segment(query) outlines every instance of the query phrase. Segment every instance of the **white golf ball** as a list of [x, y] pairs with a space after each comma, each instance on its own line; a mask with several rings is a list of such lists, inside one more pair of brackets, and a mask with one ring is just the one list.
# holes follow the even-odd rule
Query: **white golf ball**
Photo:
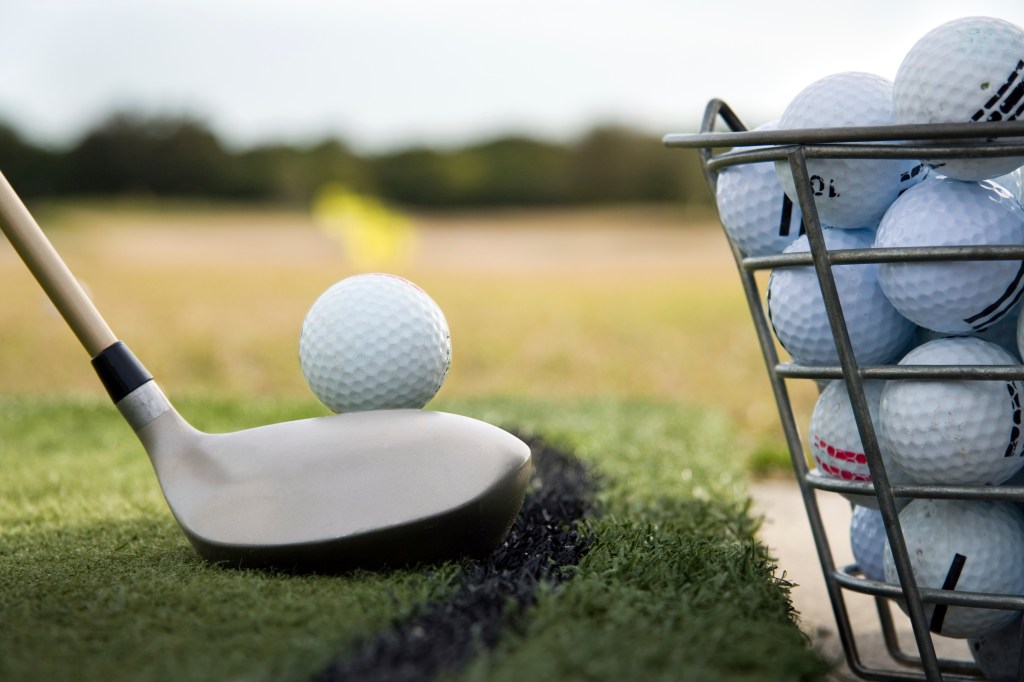
[[365, 274], [347, 278], [333, 285], [318, 298], [309, 311], [302, 326], [299, 348], [300, 365], [310, 387], [322, 402], [335, 412], [342, 412], [423, 407], [440, 389], [451, 363], [451, 347], [448, 326], [442, 311], [424, 291], [404, 278], [385, 274]]
[[1024, 202], [1024, 169], [1018, 168], [1011, 172], [992, 179], [992, 182], [1006, 189], [1019, 203]]
[[[970, 592], [1024, 595], [1024, 514], [1015, 503], [995, 501], [914, 499], [898, 514], [915, 579], [920, 587]], [[955, 638], [977, 638], [992, 634], [1009, 625], [1019, 614], [1014, 611], [943, 605], [925, 604], [924, 609], [933, 633]], [[891, 548], [886, 544], [883, 561], [886, 582], [899, 583]], [[899, 600], [900, 607], [905, 609], [904, 601]]]
[[887, 540], [882, 516], [880, 510], [858, 505], [854, 507], [851, 519], [850, 534], [851, 549], [858, 567], [865, 578], [881, 582], [885, 582], [884, 562], [883, 558]]
[[1022, 620], [1019, 614], [1010, 624], [997, 632], [978, 638], [972, 638], [968, 640], [968, 646], [975, 661], [988, 680], [1013, 681], [1018, 679], [1018, 670], [1021, 648], [1021, 640]]
[[[760, 162], [727, 167], [720, 172], [717, 179], [716, 203], [721, 221], [727, 233], [745, 256], [763, 256], [779, 254], [803, 232], [802, 215], [799, 205], [793, 202], [783, 191], [779, 183], [773, 162]], [[755, 129], [760, 131], [777, 129], [777, 122], [771, 122]]]
[[[901, 192], [917, 183], [923, 177], [924, 167], [919, 161], [896, 159], [812, 159], [807, 159], [807, 170], [819, 218], [822, 224], [833, 227], [852, 228], [875, 227], [888, 207]], [[845, 72], [828, 76], [813, 83], [798, 94], [785, 110], [779, 121], [780, 129], [798, 129], [852, 126], [890, 125], [895, 123], [891, 83], [878, 75], [858, 72]], [[776, 167], [781, 185], [791, 200], [797, 201], [795, 182], [788, 161], [776, 161]]]
[[1018, 303], [1004, 316], [990, 326], [981, 331], [963, 332], [938, 332], [921, 327], [917, 328], [915, 347], [935, 339], [951, 336], [971, 336], [995, 343], [1009, 352], [1020, 362], [1021, 356], [1018, 347], [1018, 338], [1021, 304]]
[[[886, 296], [901, 313], [919, 325], [935, 331], [955, 333], [984, 330], [1012, 311], [1024, 293], [1024, 261], [954, 261], [881, 263], [878, 267], [878, 280]], [[885, 214], [878, 229], [875, 247], [904, 247], [1024, 244], [1024, 209], [1004, 189], [989, 182], [961, 182], [946, 178], [930, 178], [903, 194]]]
[[[912, 481], [924, 484], [996, 485], [1012, 477], [1024, 463], [1021, 398], [1024, 388], [1020, 381], [988, 380], [900, 380], [887, 381], [880, 399], [878, 432], [881, 448]], [[938, 338], [914, 349], [900, 361], [900, 365], [1020, 365], [1010, 353], [995, 344], [972, 337]]]
[[[811, 455], [817, 467], [825, 476], [844, 480], [867, 482], [872, 481], [865, 451], [856, 421], [846, 382], [837, 380], [829, 382], [819, 396], [812, 413], [809, 431], [809, 439]], [[879, 419], [879, 404], [885, 382], [880, 380], [867, 380], [862, 383], [872, 425], [876, 430], [876, 439]], [[882, 461], [890, 484], [906, 482], [907, 477], [882, 450]], [[857, 505], [878, 509], [877, 499], [872, 495], [844, 494], [842, 495]]]
[[1015, 326], [1016, 332], [1015, 336], [1017, 351], [1020, 357], [1024, 358], [1024, 314], [1018, 309], [1015, 320]]
[[[835, 365], [840, 362], [815, 271], [812, 266], [777, 268], [769, 277], [767, 297], [769, 317], [777, 338], [796, 363], [804, 365]], [[898, 358], [913, 338], [915, 325], [899, 314], [882, 292], [878, 282], [876, 264], [835, 265], [832, 270], [856, 359], [861, 364], [885, 364]], [[825, 229], [822, 234], [829, 250], [870, 248], [874, 240], [874, 231], [865, 229], [855, 230]], [[809, 241], [804, 235], [785, 249], [784, 253], [805, 252], [809, 250]]]
[[[894, 80], [893, 99], [897, 122], [903, 124], [938, 123], [957, 123], [1018, 120], [1024, 110], [1024, 30], [1008, 21], [989, 17], [966, 17], [949, 22], [930, 31], [914, 44], [901, 63]], [[982, 180], [1002, 175], [1024, 164], [1024, 157], [934, 160], [930, 162], [945, 175], [960, 180]]]

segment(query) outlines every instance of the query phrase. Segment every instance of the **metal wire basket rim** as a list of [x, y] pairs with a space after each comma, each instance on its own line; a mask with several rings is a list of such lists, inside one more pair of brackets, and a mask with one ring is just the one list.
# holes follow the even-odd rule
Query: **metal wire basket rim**
[[700, 148], [715, 148], [770, 145], [801, 145], [820, 144], [888, 142], [973, 140], [985, 143], [999, 138], [1024, 136], [1024, 120], [1011, 121], [962, 123], [902, 124], [892, 125], [760, 130], [749, 130], [734, 132], [673, 133], [663, 136], [663, 142], [667, 147]]
[[[857, 374], [863, 380], [953, 380], [1024, 381], [1024, 365], [859, 365]], [[778, 363], [773, 370], [779, 376], [792, 379], [840, 380], [844, 378], [842, 367], [838, 365], [825, 365], [815, 366], [792, 363]], [[950, 333], [951, 338], [958, 335]]]
[[[959, 245], [900, 247], [876, 247], [856, 249], [837, 249], [828, 251], [831, 265], [851, 264], [894, 263], [936, 261], [966, 261], [1019, 260], [1024, 259], [1024, 244], [990, 244], [986, 245]], [[814, 264], [813, 254], [809, 251], [801, 251], [767, 256], [745, 257], [742, 261], [742, 267], [747, 270], [762, 270], [788, 267], [809, 266]]]
[[[890, 484], [893, 497], [909, 499], [934, 499], [951, 500], [958, 499], [1004, 501], [1020, 501], [1024, 495], [1024, 486], [1016, 485], [1003, 485], [997, 486], [983, 485], [925, 484]], [[871, 481], [856, 481], [830, 477], [814, 469], [806, 474], [804, 478], [808, 485], [816, 489], [830, 492], [867, 497], [876, 497], [876, 491]]]
[[787, 161], [789, 150], [799, 146], [808, 159], [903, 159], [912, 160], [927, 159], [931, 162], [959, 158], [1000, 158], [1010, 156], [1024, 156], [1024, 142], [1015, 137], [1013, 142], [973, 144], [932, 144], [910, 143], [901, 144], [847, 143], [830, 145], [820, 144], [810, 144], [763, 147], [748, 150], [724, 152], [707, 161], [709, 170], [718, 171], [731, 166], [760, 162]]
[[[927, 588], [920, 589], [922, 602], [955, 606], [1008, 610], [1024, 610], [1024, 596], [1016, 595]], [[834, 575], [837, 581], [845, 587], [859, 593], [900, 599], [904, 596], [901, 587], [896, 584], [871, 580], [855, 574], [861, 569], [855, 564], [849, 564], [835, 570]]]

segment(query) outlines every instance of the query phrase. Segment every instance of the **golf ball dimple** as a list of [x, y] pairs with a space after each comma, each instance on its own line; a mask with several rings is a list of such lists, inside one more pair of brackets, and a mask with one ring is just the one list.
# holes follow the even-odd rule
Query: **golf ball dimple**
[[[842, 228], [874, 228], [887, 208], [903, 191], [919, 182], [924, 175], [924, 166], [916, 160], [890, 159], [811, 159], [806, 162], [809, 180], [820, 222], [824, 225]], [[860, 72], [844, 72], [822, 78], [801, 91], [788, 106], [779, 120], [779, 129], [800, 129], [851, 126], [891, 125], [895, 123], [891, 83], [878, 75]], [[785, 192], [793, 201], [797, 201], [796, 187], [792, 171], [787, 161], [776, 161], [776, 168], [779, 180]]]
[[[850, 481], [872, 482], [868, 460], [856, 421], [846, 382], [837, 379], [828, 383], [819, 396], [812, 413], [809, 431], [810, 453], [817, 467], [825, 476]], [[877, 429], [879, 418], [879, 404], [885, 382], [880, 380], [866, 380], [862, 385], [872, 425]], [[881, 455], [887, 478], [890, 484], [906, 483], [906, 477], [882, 450]], [[856, 505], [878, 509], [878, 501], [873, 495], [840, 493]]]
[[[783, 192], [772, 161], [737, 165], [725, 168], [718, 175], [716, 186], [716, 203], [721, 221], [727, 233], [745, 256], [763, 256], [779, 254], [791, 243], [804, 232], [800, 207]], [[777, 129], [777, 121], [757, 127], [759, 131]]]
[[887, 539], [882, 516], [880, 510], [858, 505], [854, 509], [851, 517], [850, 534], [851, 549], [858, 567], [866, 579], [885, 582], [884, 555]]
[[406, 279], [391, 275], [374, 273], [349, 277], [333, 285], [318, 298], [309, 311], [302, 326], [299, 347], [300, 365], [310, 387], [322, 402], [336, 413], [384, 409], [421, 408], [438, 392], [451, 365], [451, 343], [446, 319], [437, 304], [421, 289]]
[[[898, 311], [919, 325], [938, 332], [957, 333], [984, 330], [1012, 311], [1024, 294], [1024, 262], [1017, 260], [979, 261], [894, 262], [878, 264], [878, 280], [885, 294]], [[879, 226], [875, 247], [902, 247], [1016, 245], [1024, 244], [1024, 208], [1004, 189], [989, 182], [962, 182], [943, 177], [928, 179], [903, 194], [887, 211]]]
[[[777, 338], [796, 363], [810, 366], [839, 364], [835, 343], [815, 270], [810, 266], [776, 268], [769, 277], [767, 298], [769, 317]], [[873, 264], [834, 265], [832, 271], [856, 359], [860, 364], [885, 364], [898, 358], [912, 340], [915, 330], [914, 324], [899, 314], [882, 292], [877, 279], [877, 266]], [[829, 250], [870, 248], [874, 240], [874, 231], [865, 229], [855, 230], [825, 229], [822, 234]], [[809, 251], [809, 239], [803, 235], [785, 249], [784, 254]]]
[[[1022, 435], [1022, 396], [1024, 385], [1018, 381], [993, 380], [899, 380], [887, 381], [879, 405], [879, 445], [914, 483], [931, 484], [996, 485], [1012, 477], [1024, 463], [1024, 439]], [[900, 361], [900, 365], [1020, 365], [1010, 353], [995, 344], [972, 337], [950, 337], [933, 340], [911, 351]]]
[[968, 332], [936, 332], [923, 327], [917, 329], [915, 346], [921, 345], [934, 339], [952, 336], [969, 336], [979, 338], [996, 344], [1013, 354], [1019, 362], [1021, 358], [1020, 351], [1018, 347], [1018, 339], [1021, 304], [1017, 303], [1009, 313], [984, 330]]
[[[1024, 514], [1015, 503], [995, 501], [914, 499], [900, 512], [899, 518], [913, 573], [918, 585], [923, 588], [1016, 595], [1024, 595]], [[1016, 611], [929, 604], [923, 607], [932, 632], [954, 638], [979, 638], [995, 633], [1010, 624], [1018, 615]], [[891, 547], [886, 543], [883, 558], [885, 578], [888, 583], [899, 583]], [[905, 610], [904, 601], [898, 600], [898, 604]]]
[[[965, 17], [941, 25], [927, 33], [914, 44], [903, 59], [894, 80], [893, 99], [897, 124], [989, 122], [1018, 120], [1024, 112], [1024, 30], [1009, 22], [991, 17]], [[960, 180], [982, 180], [1002, 175], [1024, 164], [1023, 157], [1004, 158], [937, 159], [929, 162], [945, 175]]]
[[975, 661], [981, 669], [987, 680], [1014, 681], [1018, 679], [1018, 671], [1021, 649], [1022, 618], [1019, 616], [1007, 626], [995, 633], [978, 638], [972, 638], [968, 640], [968, 646]]
[[1006, 189], [1019, 203], [1024, 202], [1024, 169], [1018, 168], [1011, 172], [992, 179], [992, 182]]

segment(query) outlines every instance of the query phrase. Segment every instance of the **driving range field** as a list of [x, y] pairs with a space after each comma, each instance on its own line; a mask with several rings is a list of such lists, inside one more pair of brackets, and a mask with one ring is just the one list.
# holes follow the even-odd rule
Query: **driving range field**
[[[471, 561], [333, 576], [296, 576], [207, 566], [196, 557], [168, 511], [144, 451], [102, 392], [87, 357], [6, 242], [0, 246], [0, 528], [0, 680], [663, 679], [818, 680], [829, 668], [798, 629], [787, 582], [756, 535], [746, 486], [763, 468], [785, 473], [784, 449], [771, 394], [732, 260], [713, 215], [693, 215], [678, 207], [615, 208], [414, 215], [415, 248], [410, 259], [381, 266], [424, 287], [445, 312], [452, 335], [453, 366], [437, 398], [427, 406], [487, 420], [519, 434], [535, 448], [539, 465], [550, 451], [574, 460], [587, 480], [577, 501], [585, 515], [563, 518], [537, 506], [558, 480], [538, 478], [526, 499], [550, 525], [578, 543], [574, 565], [545, 565], [536, 584], [501, 597], [489, 618], [499, 624], [491, 637], [481, 607], [443, 618], [485, 564]], [[187, 420], [203, 430], [225, 431], [326, 413], [306, 386], [298, 364], [298, 333], [309, 305], [332, 283], [358, 271], [341, 245], [306, 212], [277, 208], [191, 204], [77, 202], [29, 206], [115, 331], [147, 366]], [[469, 641], [469, 654], [450, 654], [432, 638], [448, 628]], [[389, 668], [388, 640], [409, 655], [423, 639], [432, 651]], [[815, 395], [794, 386], [797, 405], [809, 415]], [[498, 583], [518, 580], [503, 568]]]

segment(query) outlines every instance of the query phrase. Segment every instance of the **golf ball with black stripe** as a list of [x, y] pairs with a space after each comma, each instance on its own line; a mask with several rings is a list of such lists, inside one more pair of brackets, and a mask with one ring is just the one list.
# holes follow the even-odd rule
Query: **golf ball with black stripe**
[[[1024, 294], [1024, 262], [1017, 260], [980, 261], [891, 262], [878, 264], [878, 281], [885, 295], [902, 314], [919, 325], [938, 332], [955, 333], [985, 330], [1012, 311]], [[901, 247], [1015, 245], [1024, 244], [1024, 209], [1005, 189], [989, 182], [962, 182], [943, 177], [927, 179], [898, 198], [882, 218], [875, 241], [875, 247]]]
[[[994, 501], [914, 499], [898, 514], [915, 579], [921, 588], [1014, 595], [1024, 595], [1024, 514], [1015, 503]], [[930, 604], [924, 604], [925, 614], [932, 632], [954, 638], [975, 638], [993, 634], [1010, 624], [1018, 615], [1017, 611]], [[897, 583], [898, 578], [891, 548], [887, 541], [883, 557], [886, 582]], [[900, 599], [899, 604], [905, 611], [905, 605]]]
[[[987, 122], [1019, 120], [1024, 114], [1024, 29], [1004, 20], [990, 17], [965, 17], [948, 22], [930, 31], [917, 41], [905, 56], [895, 76], [893, 94], [896, 122], [906, 124]], [[996, 177], [1024, 164], [1023, 157], [998, 158], [948, 159], [932, 161], [933, 165], [947, 176], [962, 180], [978, 180]]]

